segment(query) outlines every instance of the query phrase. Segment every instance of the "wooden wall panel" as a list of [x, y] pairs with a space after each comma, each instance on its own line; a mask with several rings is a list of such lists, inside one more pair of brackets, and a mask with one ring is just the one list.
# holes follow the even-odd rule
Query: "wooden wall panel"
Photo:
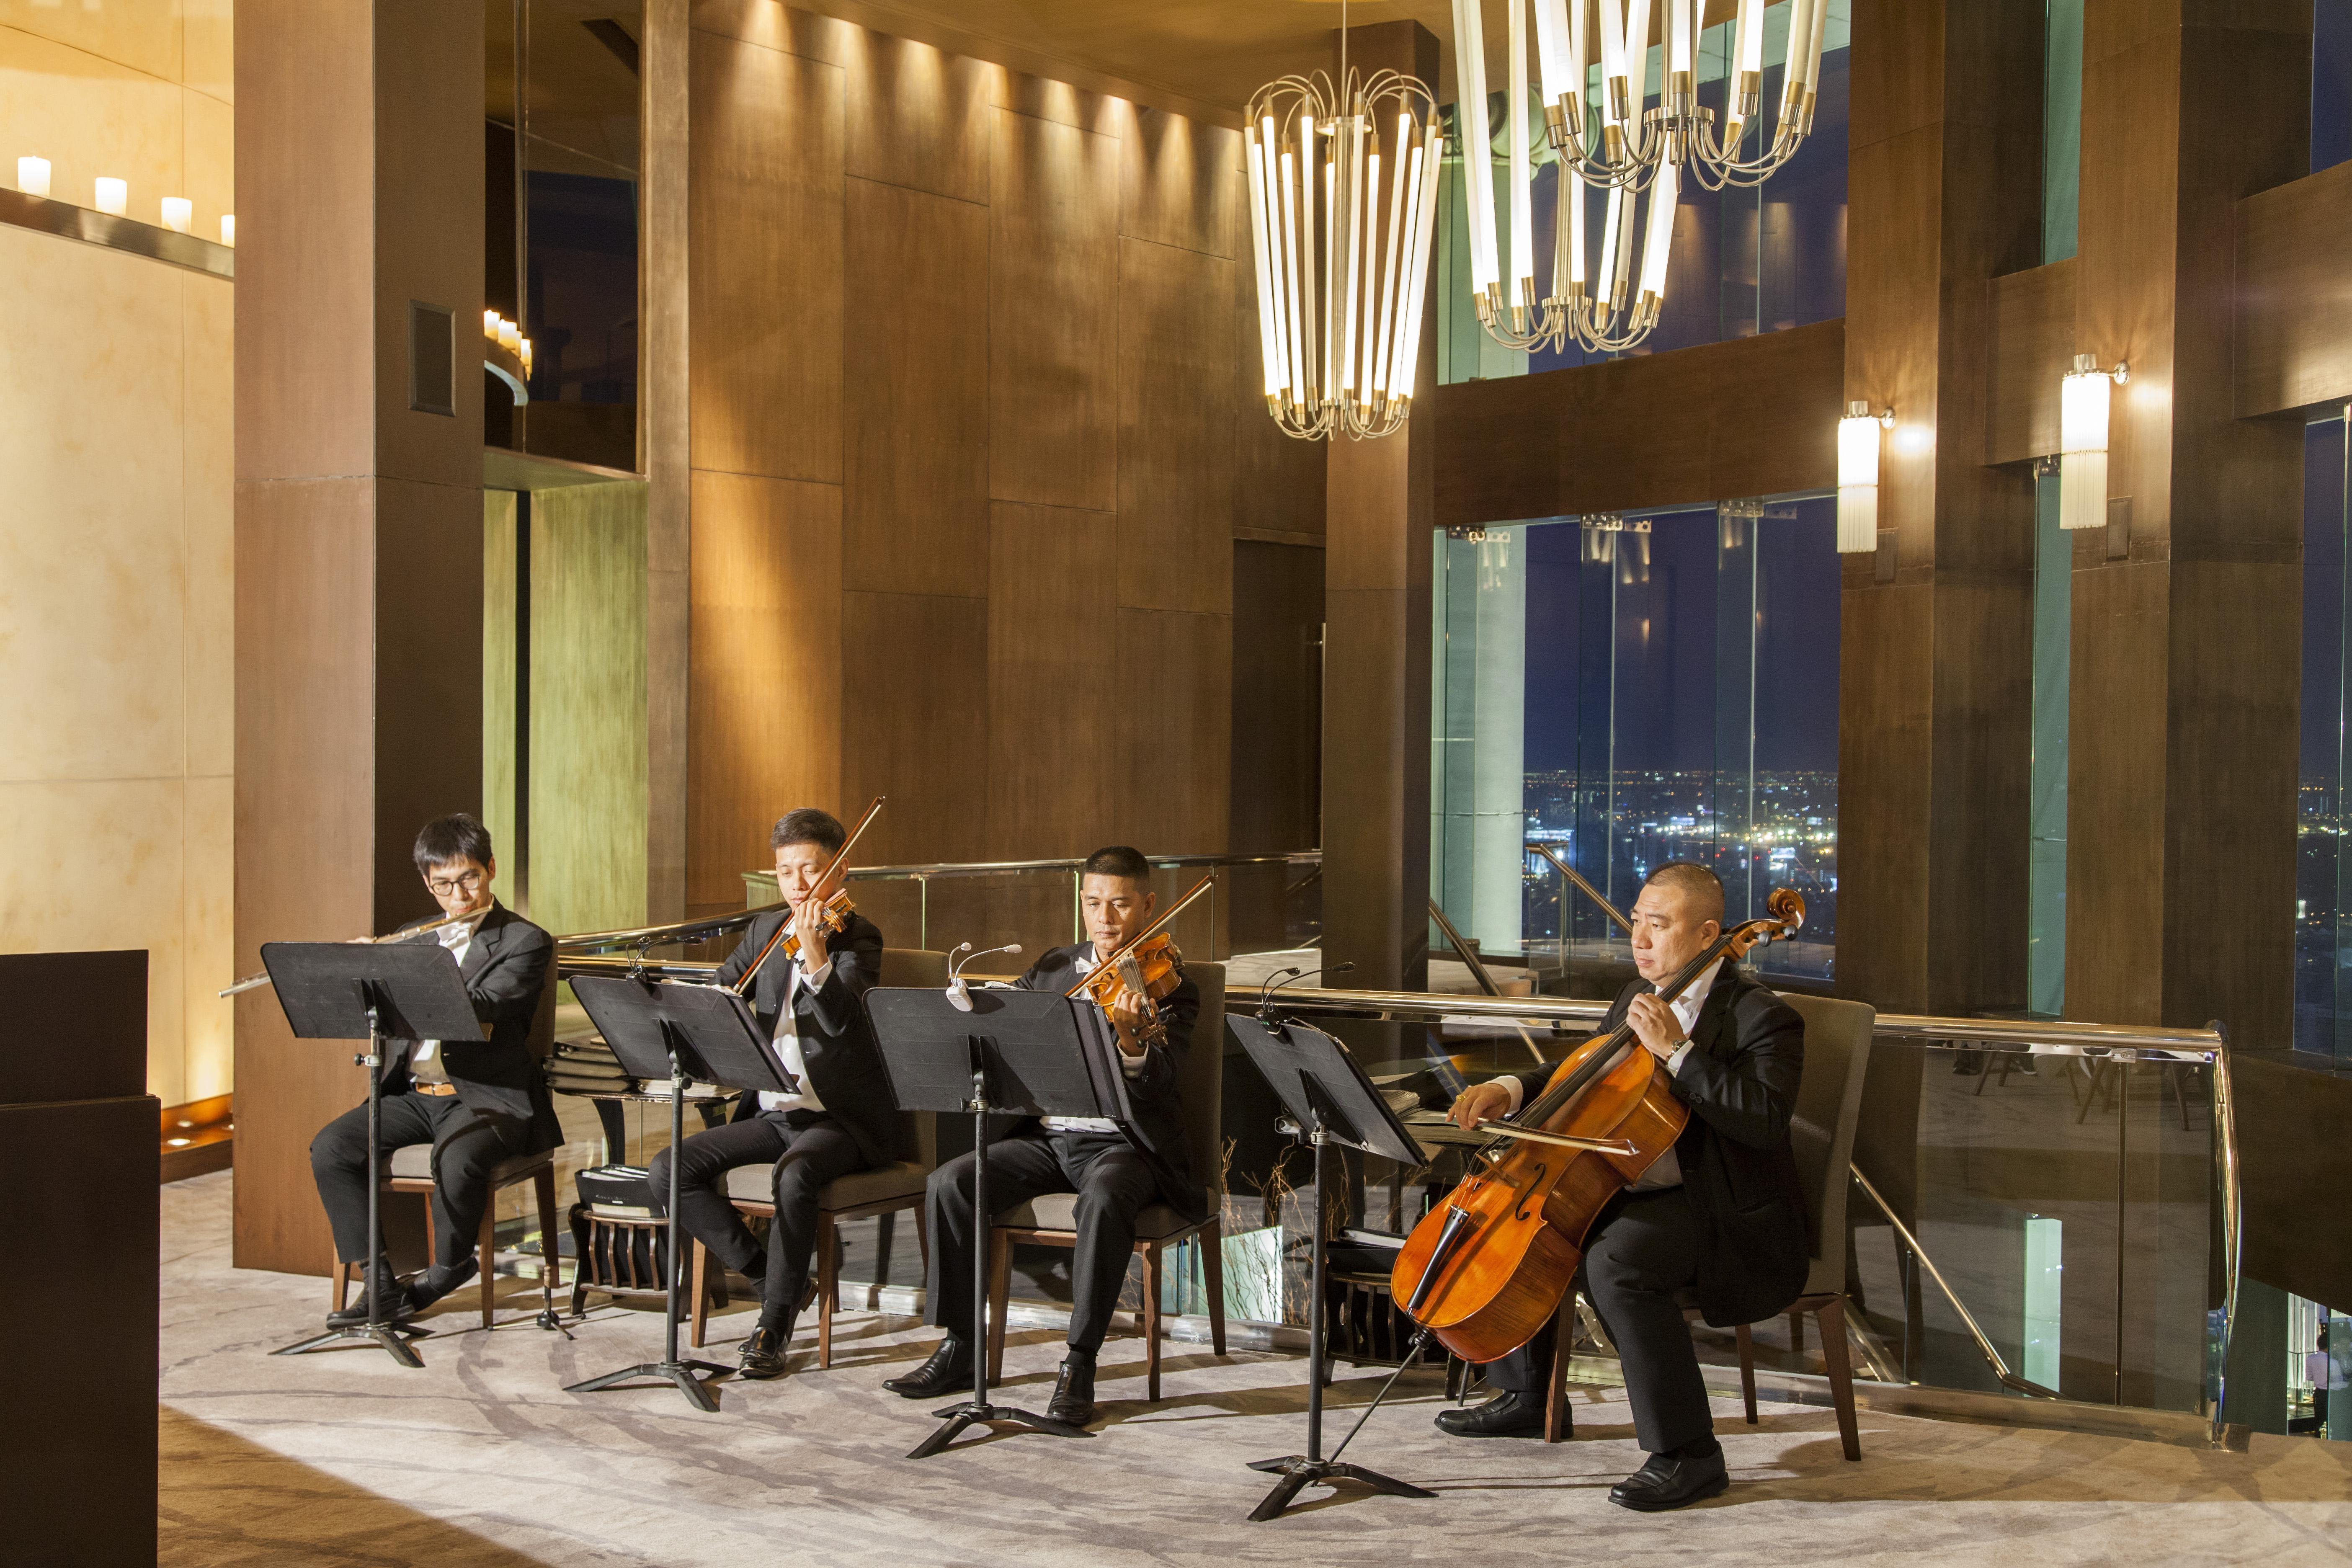
[[1119, 241], [1118, 601], [1122, 605], [1222, 614], [1231, 608], [1234, 406], [1233, 338], [1224, 331], [1234, 263], [1216, 257], [1135, 239]]
[[846, 71], [847, 102], [846, 172], [853, 178], [882, 182], [984, 205], [989, 201], [995, 100], [1003, 68], [863, 28], [849, 28], [842, 58]]
[[843, 613], [840, 489], [835, 487], [698, 471], [694, 477], [689, 616], [692, 648], [688, 773], [689, 910], [699, 911], [741, 908], [740, 872], [763, 863], [771, 824], [782, 812], [804, 804], [842, 810]]
[[691, 460], [695, 468], [836, 482], [842, 478], [843, 175], [844, 84], [840, 68], [698, 31], [691, 39], [690, 299]]
[[2059, 452], [2061, 379], [2072, 370], [2075, 314], [2075, 266], [2071, 258], [1993, 279], [1990, 285], [1991, 331], [1989, 348], [1992, 379], [1983, 460], [1988, 463], [2012, 463]]
[[1121, 236], [1247, 261], [1250, 242], [1245, 184], [1241, 172], [1244, 139], [1238, 132], [1146, 108], [1134, 109], [1121, 142]]
[[1001, 858], [1048, 858], [1086, 853], [1108, 831], [1119, 777], [1110, 763], [1118, 754], [1115, 716], [1125, 701], [1118, 660], [1107, 655], [1118, 643], [1116, 525], [1111, 518], [1092, 511], [996, 503], [992, 510], [987, 663], [989, 854]]
[[1151, 854], [1182, 852], [1185, 845], [1226, 845], [1229, 826], [1230, 706], [1232, 634], [1230, 616], [1120, 608], [1118, 613], [1118, 742], [1109, 840], [1136, 846]]
[[1234, 573], [1232, 710], [1232, 847], [1235, 853], [1277, 853], [1320, 842], [1319, 817], [1325, 557], [1321, 548], [1236, 539]]
[[851, 325], [843, 341], [845, 583], [851, 590], [986, 595], [989, 544], [988, 213], [982, 205], [856, 178], [848, 183], [847, 302]]
[[1834, 428], [1841, 410], [1847, 324], [1833, 321], [1716, 345], [1630, 358], [1607, 364], [1439, 387], [1424, 405], [1436, 425], [1437, 520], [1444, 526], [1562, 516], [1827, 488], [1835, 482]]
[[2352, 398], [2352, 285], [2347, 285], [2345, 259], [2352, 251], [2352, 162], [2248, 197], [2237, 205], [2235, 414], [2244, 418]]
[[990, 432], [992, 499], [1110, 510], [1117, 505], [1117, 431], [1118, 150], [1110, 138], [1018, 112], [998, 111], [992, 189]]
[[644, 86], [640, 187], [642, 211], [640, 289], [639, 465], [646, 479], [647, 916], [653, 922], [682, 920], [686, 904], [689, 647], [690, 463], [689, 284], [692, 32], [688, 0], [646, 0], [640, 39]]
[[888, 804], [859, 848], [876, 863], [966, 861], [986, 858], [988, 753], [988, 603], [967, 597], [854, 592], [844, 595], [842, 768], [845, 803], [857, 810], [873, 795], [887, 795]]

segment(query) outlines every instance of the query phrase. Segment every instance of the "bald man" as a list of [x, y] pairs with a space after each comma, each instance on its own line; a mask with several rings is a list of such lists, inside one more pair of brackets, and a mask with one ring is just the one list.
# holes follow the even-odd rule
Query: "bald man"
[[[1672, 1003], [1659, 994], [1720, 936], [1725, 906], [1721, 882], [1706, 868], [1680, 862], [1660, 867], [1647, 880], [1632, 911], [1632, 945], [1637, 971], [1603, 1024], [1603, 1033], [1630, 1022], [1641, 1046], [1661, 1063], [1691, 1116], [1676, 1144], [1604, 1209], [1587, 1236], [1579, 1283], [1619, 1351], [1638, 1440], [1649, 1461], [1609, 1493], [1612, 1502], [1644, 1512], [1680, 1508], [1726, 1490], [1728, 1478], [1695, 1351], [1676, 1293], [1692, 1289], [1707, 1323], [1727, 1328], [1774, 1318], [1801, 1293], [1810, 1268], [1809, 1226], [1788, 1131], [1802, 1068], [1803, 1023], [1791, 1007], [1737, 966], [1718, 957]], [[1464, 1436], [1526, 1436], [1540, 1429], [1555, 1338], [1551, 1326], [1486, 1371], [1495, 1395], [1480, 1406], [1439, 1415], [1441, 1428]], [[1450, 1114], [1462, 1126], [1510, 1114], [1548, 1085], [1549, 1068], [1474, 1086], [1459, 1096]]]

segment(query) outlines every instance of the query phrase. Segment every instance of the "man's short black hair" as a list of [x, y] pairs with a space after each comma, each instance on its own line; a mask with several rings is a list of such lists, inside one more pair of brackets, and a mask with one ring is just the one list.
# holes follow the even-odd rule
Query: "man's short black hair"
[[1150, 877], [1150, 868], [1145, 857], [1135, 848], [1124, 846], [1113, 846], [1097, 849], [1084, 862], [1082, 874], [1106, 876], [1148, 884]]
[[772, 832], [771, 846], [772, 851], [795, 844], [815, 844], [828, 855], [837, 854], [846, 840], [846, 831], [839, 820], [830, 814], [817, 808], [803, 807], [788, 812], [777, 820]]
[[1694, 862], [1677, 861], [1661, 865], [1645, 878], [1644, 888], [1654, 885], [1664, 886], [1693, 900], [1701, 922], [1711, 920], [1720, 924], [1726, 913], [1726, 898], [1722, 881], [1713, 870]]
[[428, 875], [436, 868], [468, 860], [488, 868], [493, 859], [492, 837], [478, 816], [467, 813], [457, 813], [431, 821], [419, 831], [413, 850], [414, 863], [421, 875]]

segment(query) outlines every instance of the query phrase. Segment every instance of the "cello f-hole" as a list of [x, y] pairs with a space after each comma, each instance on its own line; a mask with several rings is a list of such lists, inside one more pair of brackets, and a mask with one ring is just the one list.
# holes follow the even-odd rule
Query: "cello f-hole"
[[1521, 1200], [1514, 1217], [1515, 1221], [1525, 1222], [1531, 1218], [1528, 1205], [1537, 1197], [1548, 1171], [1548, 1163], [1537, 1163], [1521, 1195]]

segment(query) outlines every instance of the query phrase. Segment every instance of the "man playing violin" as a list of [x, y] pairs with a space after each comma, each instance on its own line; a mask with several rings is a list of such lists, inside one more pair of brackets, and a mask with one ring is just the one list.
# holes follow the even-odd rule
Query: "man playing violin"
[[[831, 865], [847, 838], [841, 822], [824, 811], [801, 807], [779, 818], [771, 836], [779, 891], [786, 909], [756, 919], [713, 981], [734, 986], [765, 952], [750, 1000], [789, 1088], [742, 1095], [729, 1123], [691, 1136], [678, 1147], [679, 1223], [725, 1267], [761, 1283], [761, 1315], [738, 1356], [744, 1377], [771, 1378], [782, 1374], [795, 1318], [807, 1294], [822, 1189], [840, 1176], [898, 1158], [902, 1122], [889, 1090], [862, 998], [877, 978], [885, 939], [873, 922], [853, 910], [830, 930], [828, 905], [842, 889], [843, 874]], [[773, 1216], [765, 1247], [745, 1225], [728, 1196], [727, 1173], [743, 1165], [772, 1166]], [[650, 1163], [655, 1213], [666, 1213], [671, 1151], [665, 1148]], [[767, 949], [784, 921], [792, 923], [791, 942]]]
[[[1691, 1116], [1676, 1144], [1601, 1210], [1586, 1239], [1578, 1283], [1619, 1350], [1637, 1438], [1649, 1461], [1608, 1494], [1616, 1504], [1647, 1512], [1681, 1507], [1724, 1491], [1728, 1479], [1696, 1352], [1676, 1292], [1692, 1289], [1707, 1323], [1725, 1328], [1774, 1318], [1801, 1293], [1810, 1268], [1809, 1226], [1789, 1135], [1804, 1054], [1802, 1019], [1769, 990], [1719, 957], [1671, 1004], [1657, 994], [1720, 936], [1725, 906], [1722, 886], [1711, 870], [1675, 862], [1652, 872], [1632, 910], [1632, 944], [1639, 978], [1628, 984], [1601, 1026], [1605, 1033], [1629, 1022], [1642, 1047], [1661, 1063]], [[1500, 1391], [1480, 1406], [1441, 1414], [1437, 1425], [1456, 1436], [1517, 1436], [1540, 1430], [1556, 1332], [1548, 1324], [1526, 1346], [1487, 1367], [1487, 1383]], [[1509, 1115], [1548, 1086], [1549, 1068], [1474, 1085], [1456, 1099], [1450, 1117], [1464, 1127]]]
[[[1208, 1215], [1208, 1192], [1190, 1166], [1178, 1080], [1201, 1004], [1197, 985], [1187, 978], [1156, 1005], [1124, 990], [1107, 1009], [1120, 1055], [1133, 1120], [1045, 1117], [1020, 1122], [989, 1146], [989, 1196], [1000, 1213], [1049, 1194], [1076, 1194], [1071, 1323], [1048, 1416], [1080, 1426], [1094, 1419], [1095, 1363], [1127, 1274], [1139, 1213], [1156, 1199], [1194, 1222]], [[988, 1239], [972, 1234], [973, 1156], [968, 1153], [934, 1172], [928, 1187], [929, 1259], [927, 1320], [947, 1334], [923, 1366], [884, 1385], [908, 1398], [928, 1399], [972, 1387], [975, 1348], [971, 1342], [974, 1249]], [[1097, 849], [1083, 865], [1080, 897], [1090, 942], [1050, 950], [1017, 982], [1022, 988], [1066, 993], [1150, 926], [1156, 905], [1147, 860], [1132, 847]]]

